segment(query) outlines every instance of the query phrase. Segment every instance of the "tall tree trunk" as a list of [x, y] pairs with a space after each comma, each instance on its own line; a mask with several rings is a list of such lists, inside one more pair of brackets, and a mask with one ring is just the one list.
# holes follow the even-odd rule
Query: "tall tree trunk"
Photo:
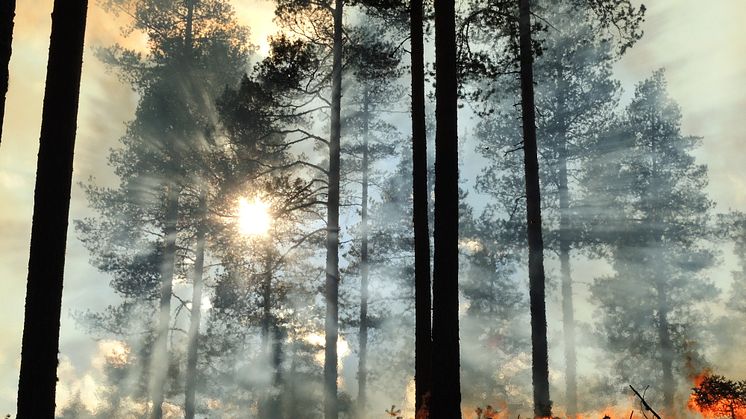
[[[663, 374], [663, 409], [670, 415], [674, 414], [674, 398], [675, 386], [673, 374], [673, 362], [674, 350], [670, 334], [670, 326], [668, 320], [669, 307], [667, 295], [666, 285], [662, 279], [664, 275], [660, 270], [660, 265], [652, 261], [652, 280], [655, 286], [658, 313], [657, 317], [658, 323], [658, 334], [661, 356], [661, 370]], [[659, 153], [656, 140], [649, 143], [650, 149], [651, 167], [648, 180], [649, 184], [645, 195], [647, 202], [655, 202], [663, 189], [661, 179], [664, 175], [658, 171], [658, 159]], [[661, 227], [665, 224], [657, 208], [653, 207], [650, 212], [648, 222], [652, 227], [653, 236], [652, 240], [654, 248], [659, 249], [665, 248], [664, 237]], [[661, 131], [661, 126], [657, 122], [653, 128], [654, 132]]]
[[303, 417], [302, 415], [298, 400], [298, 395], [296, 380], [296, 374], [298, 367], [298, 350], [297, 343], [290, 343], [291, 357], [289, 369], [289, 375], [291, 379], [287, 381], [286, 394], [288, 395], [285, 396], [287, 401], [285, 405], [286, 418], [291, 419]]
[[197, 366], [199, 343], [199, 332], [201, 320], [201, 307], [203, 287], [203, 279], [205, 248], [205, 217], [207, 206], [205, 192], [201, 191], [199, 205], [200, 209], [196, 235], [196, 250], [195, 261], [193, 269], [193, 290], [187, 353], [187, 365], [185, 381], [185, 419], [194, 419], [196, 412], [196, 402]]
[[273, 377], [273, 391], [269, 403], [268, 411], [270, 419], [278, 419], [282, 417], [280, 396], [282, 383], [282, 360], [283, 358], [282, 345], [284, 338], [282, 329], [277, 324], [273, 324], [272, 351], [272, 362], [274, 374]]
[[[265, 266], [263, 274], [264, 278], [262, 285], [262, 314], [260, 343], [263, 360], [274, 367], [274, 355], [273, 351], [274, 347], [274, 341], [270, 333], [272, 329], [273, 322], [272, 315], [272, 259], [268, 242], [265, 254]], [[269, 419], [273, 419], [272, 406], [274, 389], [268, 386], [265, 397], [259, 403], [259, 417]]]
[[5, 105], [6, 95], [8, 90], [9, 80], [9, 66], [12, 50], [12, 40], [16, 2], [16, 0], [2, 0], [0, 3], [0, 94], [2, 95], [0, 103], [0, 144], [2, 139], [2, 130], [4, 118]]
[[22, 419], [53, 418], [55, 409], [55, 394], [64, 267], [72, 175], [87, 6], [87, 0], [55, 0], [53, 13], [37, 168], [26, 297], [17, 406], [17, 417]]
[[[177, 238], [179, 187], [174, 179], [166, 179], [167, 189], [167, 197], [164, 227], [164, 249], [163, 253], [158, 333], [150, 368], [151, 376], [151, 396], [153, 404], [150, 419], [161, 419], [163, 415], [162, 407], [165, 397], [165, 385], [170, 363], [168, 349], [168, 338], [170, 329], [171, 313], [171, 299], [176, 258]], [[183, 61], [188, 70], [191, 65], [191, 61], [193, 41], [193, 18], [194, 0], [186, 0], [187, 12], [184, 38]], [[171, 177], [175, 176], [181, 164], [178, 148], [172, 143], [170, 161]]]
[[267, 361], [270, 361], [270, 330], [272, 322], [271, 314], [272, 298], [272, 263], [268, 246], [265, 255], [264, 279], [262, 285], [262, 311], [263, 309], [261, 327], [261, 350]]
[[333, 55], [331, 113], [331, 123], [329, 145], [328, 199], [327, 203], [326, 276], [325, 292], [326, 296], [324, 382], [324, 419], [338, 419], [337, 370], [338, 310], [339, 263], [339, 212], [340, 190], [340, 149], [341, 127], [340, 113], [341, 109], [342, 59], [342, 36], [343, 0], [335, 0], [335, 7], [333, 13], [334, 28], [333, 37]]
[[428, 203], [427, 166], [427, 147], [425, 109], [423, 17], [423, 0], [410, 0], [411, 78], [412, 112], [413, 213], [415, 280], [415, 410], [419, 412], [426, 394], [431, 392], [432, 379], [431, 290], [430, 263], [430, 243], [428, 221], [429, 214]]
[[[559, 227], [559, 253], [561, 281], [564, 346], [564, 353], [566, 366], [565, 377], [567, 418], [575, 419], [577, 415], [577, 371], [576, 364], [577, 360], [576, 351], [573, 294], [570, 255], [572, 240], [570, 232], [570, 216], [569, 212], [570, 202], [568, 180], [567, 126], [562, 113], [560, 124], [561, 129], [559, 145], [558, 172], [558, 183], [560, 218]], [[561, 113], [565, 106], [565, 97], [566, 87], [561, 78], [565, 76], [560, 68], [560, 90], [558, 94], [557, 110]]]
[[575, 333], [573, 294], [570, 258], [571, 242], [569, 235], [569, 197], [567, 173], [566, 144], [562, 144], [560, 152], [559, 169], [559, 196], [560, 216], [559, 239], [559, 252], [561, 280], [564, 346], [564, 353], [566, 365], [566, 405], [568, 418], [574, 419], [577, 415], [577, 385]]
[[[162, 406], [164, 399], [164, 389], [169, 367], [168, 338], [170, 329], [171, 313], [171, 299], [175, 266], [178, 210], [179, 191], [175, 181], [168, 179], [164, 235], [164, 246], [162, 259], [158, 330], [150, 368], [151, 374], [151, 396], [153, 405], [150, 417], [154, 419], [161, 419], [163, 415]], [[178, 157], [173, 159], [178, 161]]]
[[455, 0], [435, 0], [436, 94], [436, 132], [434, 252], [432, 345], [432, 364], [437, 367], [432, 369], [432, 404], [430, 414], [431, 419], [461, 419], [459, 333], [458, 244], [459, 196], [458, 191], [457, 86], [455, 27]]
[[540, 191], [535, 116], [533, 65], [533, 57], [531, 35], [530, 0], [519, 0], [520, 64], [521, 98], [527, 210], [527, 231], [529, 251], [529, 284], [531, 323], [532, 359], [532, 370], [534, 413], [535, 417], [551, 417], [551, 402], [549, 394], [547, 329], [545, 299], [545, 279], [543, 259], [543, 247]]
[[675, 384], [673, 374], [673, 363], [674, 349], [670, 334], [670, 326], [668, 320], [668, 315], [669, 311], [665, 288], [662, 282], [659, 280], [656, 286], [657, 290], [658, 304], [658, 332], [660, 344], [661, 356], [661, 365], [663, 376], [663, 384], [664, 408], [670, 415], [674, 414], [674, 402]]
[[360, 263], [361, 275], [359, 340], [360, 344], [358, 368], [358, 395], [357, 404], [358, 418], [363, 418], [365, 414], [367, 401], [367, 356], [368, 334], [368, 297], [369, 268], [368, 261], [368, 183], [369, 157], [368, 142], [369, 120], [369, 95], [366, 87], [363, 102], [363, 145], [362, 168], [362, 198], [361, 221], [361, 250]]

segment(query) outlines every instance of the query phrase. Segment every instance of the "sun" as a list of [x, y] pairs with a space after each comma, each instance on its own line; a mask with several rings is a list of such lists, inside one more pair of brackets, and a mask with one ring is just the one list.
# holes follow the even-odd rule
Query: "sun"
[[257, 197], [251, 203], [245, 198], [239, 199], [238, 218], [238, 222], [239, 232], [243, 235], [249, 236], [262, 235], [266, 235], [271, 225], [271, 218], [269, 212], [270, 205]]

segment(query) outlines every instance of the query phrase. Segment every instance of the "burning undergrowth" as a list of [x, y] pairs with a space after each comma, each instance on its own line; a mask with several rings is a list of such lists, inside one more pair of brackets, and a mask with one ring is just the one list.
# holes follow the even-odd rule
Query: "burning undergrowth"
[[712, 374], [709, 370], [705, 370], [700, 374], [694, 377], [694, 385], [687, 406], [690, 411], [698, 413], [704, 417], [709, 418], [719, 418], [742, 419], [746, 418], [746, 380], [736, 381], [730, 380], [723, 376]]

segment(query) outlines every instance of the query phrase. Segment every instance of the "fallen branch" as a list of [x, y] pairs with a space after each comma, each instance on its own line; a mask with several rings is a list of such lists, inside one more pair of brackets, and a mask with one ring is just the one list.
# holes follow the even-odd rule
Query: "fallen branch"
[[629, 385], [629, 386], [635, 394], [640, 400], [646, 410], [651, 412], [654, 416], [654, 417], [658, 419], [662, 419], [660, 415], [652, 409], [641, 394], [631, 385]]

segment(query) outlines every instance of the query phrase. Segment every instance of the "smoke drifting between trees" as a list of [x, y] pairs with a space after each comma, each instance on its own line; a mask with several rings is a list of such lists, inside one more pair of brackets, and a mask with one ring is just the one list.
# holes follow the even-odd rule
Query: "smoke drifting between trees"
[[[75, 320], [92, 338], [106, 342], [96, 406], [74, 398], [57, 408], [58, 417], [229, 417], [286, 418], [465, 417], [595, 417], [639, 408], [629, 400], [628, 385], [648, 389], [644, 399], [666, 417], [714, 414], [736, 418], [744, 410], [742, 377], [702, 376], [716, 358], [743, 344], [745, 228], [743, 213], [717, 214], [707, 192], [707, 168], [694, 158], [703, 140], [682, 130], [682, 110], [668, 94], [664, 69], [654, 72], [626, 96], [612, 66], [641, 40], [645, 9], [623, 0], [547, 0], [402, 2], [398, 0], [280, 0], [276, 4], [277, 33], [269, 39], [267, 55], [259, 54], [228, 0], [106, 0], [106, 11], [129, 19], [124, 35], [147, 37], [147, 50], [135, 51], [120, 45], [97, 46], [97, 58], [138, 94], [138, 106], [117, 146], [108, 152], [108, 166], [119, 182], [105, 187], [94, 178], [82, 184], [92, 216], [74, 221], [75, 233], [118, 299], [101, 312], [76, 307]], [[725, 246], [734, 245], [740, 269], [727, 289], [707, 276]], [[459, 167], [480, 164], [476, 179], [459, 178]], [[606, 273], [592, 274], [583, 269], [594, 264]], [[719, 300], [727, 303], [727, 310], [710, 310]], [[476, 163], [463, 158], [474, 152], [482, 158]]]

